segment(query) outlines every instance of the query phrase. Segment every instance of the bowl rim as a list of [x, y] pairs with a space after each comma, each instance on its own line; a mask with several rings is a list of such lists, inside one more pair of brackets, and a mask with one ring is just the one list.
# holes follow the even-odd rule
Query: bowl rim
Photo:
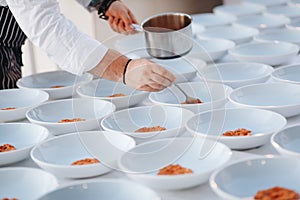
[[274, 14], [279, 15], [283, 15], [290, 18], [292, 20], [293, 18], [297, 18], [300, 17], [300, 13], [298, 11], [296, 15], [295, 13], [297, 12], [292, 12], [292, 15], [287, 13], [288, 12], [281, 12], [283, 11], [278, 12], [278, 11], [283, 9], [284, 8], [288, 8], [289, 10], [293, 10], [293, 11], [297, 10], [300, 11], [300, 7], [296, 6], [286, 5], [280, 5], [272, 7], [271, 7], [266, 10], [266, 13]]
[[[233, 48], [229, 50], [228, 51], [229, 55], [231, 55], [235, 57], [239, 57], [256, 58], [269, 58], [277, 57], [288, 56], [292, 54], [297, 54], [299, 50], [300, 49], [298, 45], [289, 42], [275, 41], [276, 42], [268, 41], [270, 42], [266, 42], [252, 43], [242, 44]], [[281, 53], [280, 55], [256, 55], [242, 54], [238, 52], [240, 49], [243, 49], [255, 46], [259, 46], [260, 45], [273, 45], [271, 46], [278, 45], [284, 45], [287, 47], [293, 48], [292, 49], [285, 53]]]
[[[236, 17], [238, 16], [242, 16], [253, 15], [261, 13], [266, 10], [266, 6], [261, 5], [249, 2], [242, 2], [238, 4], [230, 4], [215, 6], [217, 7], [213, 8], [213, 13], [225, 15], [232, 15]], [[230, 8], [242, 7], [250, 9], [249, 8], [250, 5], [252, 9], [253, 8], [255, 9], [250, 11], [252, 12], [241, 13], [237, 13], [228, 11], [227, 9]]]
[[[295, 44], [296, 43], [300, 43], [300, 35], [299, 37], [299, 41], [292, 41], [279, 40], [281, 39], [275, 40], [267, 39], [266, 37], [272, 36], [279, 33], [279, 34], [281, 37], [283, 32], [284, 33], [289, 34], [294, 32], [298, 32], [299, 33], [294, 35], [296, 35], [300, 34], [300, 29], [293, 29], [283, 28], [285, 29], [274, 30], [267, 32], [260, 33], [259, 35], [254, 36], [254, 40], [261, 42], [287, 42]], [[289, 25], [291, 24], [286, 24]]]
[[[193, 19], [192, 23], [195, 23], [196, 25], [200, 25], [204, 27], [205, 29], [206, 27], [210, 28], [218, 26], [229, 25], [238, 18], [234, 17], [236, 16], [227, 15], [223, 15], [225, 16], [218, 15], [214, 13], [196, 13], [191, 15], [192, 19]], [[203, 24], [196, 21], [194, 21], [194, 17], [195, 18], [201, 18], [203, 17], [207, 17], [212, 19], [216, 19], [215, 23], [213, 24]], [[222, 20], [221, 22], [218, 20]]]
[[[196, 40], [197, 46], [201, 46], [199, 47], [206, 51], [205, 52], [204, 54], [211, 54], [216, 53], [223, 52], [228, 50], [236, 46], [235, 42], [232, 41], [232, 40], [220, 38], [209, 38], [211, 37], [205, 38], [198, 38], [197, 36]], [[221, 48], [218, 50], [208, 50], [203, 47], [202, 48], [200, 42], [206, 42], [217, 43], [223, 48]], [[196, 52], [191, 51], [190, 54], [195, 55], [199, 54], [203, 54], [199, 51], [194, 51]]]
[[[282, 15], [278, 15], [270, 13], [264, 13], [261, 15], [250, 15], [242, 16], [238, 19], [235, 21], [231, 23], [234, 25], [243, 26], [247, 26], [252, 27], [258, 29], [266, 30], [268, 29], [284, 27], [285, 25], [290, 23], [292, 21], [287, 17]], [[268, 23], [271, 18], [272, 22], [277, 22], [273, 24], [265, 23], [263, 24], [267, 26], [265, 27], [261, 27], [261, 23], [252, 25], [251, 26], [248, 22], [250, 21], [257, 20], [257, 18], [268, 21]]]
[[39, 103], [36, 103], [28, 106], [22, 107], [17, 108], [13, 110], [4, 110], [0, 109], [0, 113], [12, 113], [17, 111], [29, 109], [40, 105], [47, 102], [49, 99], [49, 94], [47, 92], [40, 90], [28, 88], [12, 88], [14, 89], [10, 89], [0, 90], [0, 94], [1, 93], [11, 92], [16, 93], [21, 90], [25, 91], [26, 90], [32, 92], [38, 92], [41, 96], [42, 94], [42, 100], [39, 101]]
[[[44, 141], [48, 138], [50, 134], [49, 130], [45, 127], [37, 124], [21, 122], [14, 122], [10, 123], [6, 123], [0, 124], [0, 128], [2, 126], [11, 126], [20, 125], [33, 126], [38, 127], [42, 129], [44, 129], [42, 135], [40, 132], [36, 133], [36, 132], [33, 134], [41, 134], [39, 135], [43, 136], [39, 141], [35, 142], [30, 145], [25, 146], [21, 148], [16, 149], [16, 150], [4, 152], [1, 152], [1, 155], [7, 155], [14, 154], [18, 153], [23, 152], [32, 148], [41, 142]], [[3, 133], [6, 134], [8, 133]], [[10, 134], [9, 132], [8, 135]]]
[[290, 129], [299, 128], [300, 130], [300, 123], [295, 124], [290, 126], [288, 126], [278, 131], [271, 136], [270, 141], [273, 147], [281, 154], [283, 153], [281, 153], [282, 151], [285, 155], [294, 156], [300, 157], [300, 152], [296, 152], [291, 150], [289, 150], [285, 148], [279, 143], [275, 140], [275, 138], [276, 136], [281, 134], [285, 131], [289, 130]]
[[38, 106], [28, 110], [26, 113], [26, 117], [30, 122], [35, 123], [42, 125], [51, 125], [62, 126], [78, 124], [83, 124], [89, 122], [97, 121], [103, 118], [105, 115], [99, 118], [92, 119], [88, 119], [84, 121], [79, 121], [64, 123], [54, 122], [50, 122], [42, 121], [29, 117], [29, 113], [32, 112], [33, 112], [34, 109], [38, 109], [41, 106], [63, 102], [71, 101], [75, 100], [76, 101], [87, 101], [85, 100], [92, 101], [97, 101], [102, 102], [108, 105], [112, 108], [111, 113], [115, 112], [116, 108], [115, 104], [111, 102], [104, 100], [100, 99], [84, 98], [73, 98], [69, 99], [63, 99], [51, 101], [43, 103]]
[[[218, 169], [213, 172], [209, 179], [209, 183], [210, 187], [213, 191], [219, 195], [222, 194], [222, 197], [234, 200], [241, 199], [242, 198], [241, 197], [238, 197], [226, 192], [219, 188], [218, 185], [215, 180], [218, 175], [224, 170], [232, 167], [238, 165], [242, 164], [246, 162], [252, 161], [267, 160], [284, 160], [281, 162], [284, 162], [286, 160], [291, 160], [297, 162], [299, 162], [300, 161], [294, 158], [286, 157], [278, 155], [254, 155], [253, 157], [247, 158], [243, 158], [228, 164]], [[243, 200], [244, 199], [252, 199], [252, 195], [251, 197], [242, 197]]]
[[285, 0], [276, 0], [278, 1], [274, 0], [270, 1], [266, 3], [267, 2], [261, 1], [254, 1], [254, 2], [250, 0], [245, 0], [246, 2], [250, 2], [258, 4], [261, 3], [261, 5], [263, 5], [267, 7], [271, 6], [275, 6], [284, 5], [288, 2]]
[[100, 184], [109, 182], [111, 183], [115, 183], [128, 184], [137, 186], [137, 185], [146, 190], [152, 193], [157, 198], [154, 200], [161, 200], [161, 199], [157, 192], [146, 186], [130, 180], [123, 179], [109, 178], [104, 178], [106, 179], [90, 180], [83, 180], [79, 182], [73, 183], [66, 183], [68, 184], [61, 185], [49, 191], [43, 195], [39, 197], [39, 200], [54, 192], [56, 192], [60, 190], [64, 190], [68, 188], [73, 186], [74, 187], [79, 186], [85, 184]]
[[[213, 32], [222, 33], [222, 29], [228, 29], [231, 31], [236, 33], [236, 30], [241, 31], [241, 30], [246, 31], [249, 33], [249, 34], [245, 36], [241, 36], [241, 35], [228, 39], [228, 38], [225, 40], [230, 40], [236, 43], [235, 40], [240, 40], [254, 37], [254, 36], [259, 34], [259, 30], [257, 28], [249, 27], [242, 25], [237, 26], [233, 25], [229, 25], [231, 26], [221, 26], [208, 29], [206, 29], [202, 32], [195, 35], [198, 39], [207, 38], [214, 38], [219, 39], [220, 37], [215, 36], [211, 36], [210, 33], [215, 33]], [[223, 37], [220, 39], [224, 39]], [[239, 44], [238, 46], [240, 46]], [[207, 34], [208, 33], [210, 34]]]
[[193, 112], [187, 109], [179, 107], [162, 105], [151, 105], [147, 106], [142, 106], [125, 109], [120, 110], [112, 113], [104, 117], [101, 121], [101, 127], [102, 127], [107, 131], [116, 132], [131, 136], [132, 137], [140, 136], [144, 136], [156, 134], [165, 133], [173, 131], [178, 130], [184, 127], [185, 126], [179, 127], [177, 127], [161, 131], [155, 131], [140, 133], [131, 132], [127, 131], [121, 131], [110, 128], [105, 126], [104, 124], [107, 119], [108, 121], [108, 118], [114, 118], [114, 115], [121, 113], [128, 112], [135, 110], [147, 110], [154, 107], [159, 107], [163, 109], [172, 109], [181, 110], [181, 111], [190, 115], [193, 116], [194, 114]]
[[[229, 108], [210, 110], [206, 111], [196, 114], [186, 122], [185, 126], [188, 131], [197, 135], [204, 136], [211, 139], [217, 139], [225, 141], [243, 140], [247, 140], [250, 138], [255, 138], [269, 136], [273, 135], [276, 132], [281, 130], [286, 126], [287, 122], [286, 118], [282, 115], [276, 112], [268, 110], [257, 108], [247, 108], [237, 107], [235, 108]], [[259, 111], [272, 114], [282, 119], [283, 125], [279, 130], [277, 130], [270, 132], [254, 134], [250, 136], [235, 137], [221, 136], [223, 135], [215, 136], [211, 136], [206, 134], [200, 133], [195, 130], [191, 129], [188, 125], [188, 122], [201, 115], [208, 113], [222, 111], [222, 110], [225, 112], [235, 110], [252, 110]]]
[[300, 104], [300, 102], [296, 104], [284, 105], [279, 105], [281, 106], [275, 105], [266, 106], [252, 105], [243, 103], [236, 101], [232, 99], [232, 95], [233, 95], [236, 93], [241, 92], [239, 91], [246, 89], [244, 88], [249, 88], [253, 87], [269, 85], [282, 85], [286, 86], [286, 85], [294, 87], [300, 87], [296, 84], [292, 84], [280, 82], [276, 82], [278, 83], [262, 83], [252, 84], [240, 87], [235, 89], [229, 94], [228, 98], [231, 103], [241, 106], [243, 106], [251, 108], [258, 108], [263, 109], [270, 108], [268, 109], [287, 108], [293, 106], [299, 106]]
[[[271, 66], [266, 64], [254, 62], [229, 62], [227, 63], [218, 63], [213, 66], [215, 68], [226, 68], [227, 64], [228, 65], [244, 66], [245, 64], [250, 65], [254, 64], [252, 65], [260, 66], [264, 67], [268, 73], [266, 74], [264, 74], [254, 78], [241, 79], [235, 80], [221, 80], [208, 78], [203, 79], [207, 81], [211, 81], [213, 82], [225, 84], [228, 83], [236, 83], [241, 82], [252, 81], [258, 80], [262, 78], [266, 78], [270, 76], [271, 76], [271, 74], [274, 70], [275, 69]], [[199, 75], [202, 80], [202, 76], [200, 73]], [[206, 69], [208, 69], [207, 67]]]
[[[84, 73], [80, 76], [73, 74], [64, 70], [55, 70], [53, 71], [43, 72], [29, 75], [22, 78], [17, 81], [17, 83], [16, 83], [19, 88], [24, 88], [41, 90], [48, 91], [60, 91], [72, 88], [74, 87], [75, 88], [79, 85], [83, 83], [91, 81], [93, 79], [93, 75], [88, 73]], [[34, 77], [40, 76], [41, 75], [54, 74], [56, 73], [68, 73], [77, 77], [81, 77], [85, 76], [87, 77], [83, 80], [78, 82], [76, 82], [72, 85], [68, 85], [63, 87], [57, 88], [38, 87], [31, 87], [24, 85], [23, 81], [25, 80], [23, 79], [28, 79]]]
[[[92, 168], [107, 167], [106, 164], [101, 163], [101, 160], [99, 163], [95, 163], [90, 165], [71, 165], [71, 162], [69, 165], [65, 164], [56, 164], [48, 162], [38, 159], [33, 155], [35, 151], [39, 151], [38, 150], [41, 146], [42, 145], [46, 144], [46, 143], [54, 141], [59, 140], [62, 138], [69, 137], [74, 137], [75, 135], [88, 133], [92, 133], [94, 134], [99, 133], [103, 134], [106, 133], [119, 135], [127, 139], [135, 146], [131, 147], [134, 148], [136, 145], [136, 143], [134, 139], [126, 135], [119, 133], [104, 131], [81, 131], [79, 132], [75, 132], [57, 136], [50, 138], [49, 138], [46, 140], [42, 141], [34, 146], [30, 152], [30, 157], [36, 164], [38, 163], [48, 167], [54, 168], [65, 169], [70, 169], [70, 168], [75, 170], [78, 169]], [[92, 154], [88, 151], [87, 149], [87, 153], [90, 154]], [[82, 147], [85, 148], [85, 146]]]
[[[130, 170], [122, 164], [122, 159], [129, 151], [123, 154], [118, 160], [118, 166], [119, 166], [121, 170], [125, 170], [126, 173], [130, 176], [136, 176], [148, 179], [157, 180], [171, 180], [176, 179], [189, 178], [201, 176], [204, 174], [213, 172], [215, 170], [225, 165], [226, 165], [231, 158], [233, 153], [231, 149], [226, 145], [220, 142], [211, 140], [212, 139], [207, 139], [208, 141], [213, 142], [215, 147], [217, 145], [223, 148], [227, 151], [224, 155], [228, 156], [226, 160], [221, 163], [217, 166], [216, 165], [212, 168], [206, 169], [206, 171], [201, 173], [183, 174], [175, 175], [177, 176], [171, 175], [158, 176], [155, 174], [150, 173], [158, 170], [153, 170], [150, 172], [145, 172], [141, 173]], [[180, 141], [191, 140], [191, 142], [186, 148], [182, 154], [181, 156], [191, 147], [195, 140], [196, 140], [197, 136], [196, 137], [190, 138], [180, 137], [182, 138], [164, 138], [156, 140], [148, 141], [138, 145], [131, 149], [130, 151], [134, 150], [135, 148], [139, 148], [145, 146], [155, 143], [175, 140]]]
[[[214, 101], [202, 102], [204, 103], [196, 104], [181, 104], [180, 102], [178, 103], [168, 103], [159, 101], [152, 97], [156, 94], [154, 92], [150, 93], [149, 96], [150, 101], [156, 104], [164, 106], [169, 106], [185, 108], [202, 107], [205, 105], [210, 105], [219, 102], [226, 101], [233, 90], [230, 86], [226, 85], [227, 84], [209, 82], [208, 84], [213, 85], [218, 85], [223, 87], [225, 91], [225, 96], [224, 98], [220, 98]], [[199, 81], [195, 81], [197, 82], [186, 82], [176, 84], [179, 85], [191, 84], [194, 85], [199, 84], [204, 85], [202, 84], [207, 84], [207, 83]], [[158, 92], [161, 93], [165, 91], [163, 91]]]
[[[127, 87], [132, 90], [133, 93], [132, 93], [128, 95], [116, 97], [110, 98], [112, 97], [102, 96], [91, 96], [85, 93], [82, 93], [83, 88], [87, 87], [91, 84], [93, 84], [97, 83], [101, 81], [107, 82], [110, 80], [102, 79], [94, 79], [94, 80], [84, 83], [80, 85], [76, 88], [76, 92], [81, 96], [87, 98], [91, 98], [107, 100], [120, 99], [125, 99], [129, 97], [136, 96], [143, 96], [149, 94], [149, 92], [138, 90], [131, 88], [129, 86], [125, 86], [123, 87]], [[117, 86], [120, 85], [124, 85], [123, 83], [119, 82], [109, 81], [114, 83], [112, 84]]]
[[276, 68], [271, 74], [271, 78], [272, 78], [278, 81], [285, 83], [289, 83], [300, 84], [300, 81], [294, 81], [286, 79], [281, 78], [278, 76], [276, 76], [276, 73], [280, 72], [280, 71], [292, 68], [296, 67], [295, 68], [299, 67], [299, 72], [300, 70], [300, 63], [294, 63], [296, 64], [292, 64], [279, 67], [281, 68]]

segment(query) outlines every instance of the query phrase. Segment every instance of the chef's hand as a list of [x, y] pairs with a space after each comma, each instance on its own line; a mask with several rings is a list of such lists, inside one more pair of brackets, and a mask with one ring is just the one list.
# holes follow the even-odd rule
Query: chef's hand
[[130, 62], [127, 68], [127, 70], [125, 74], [125, 79], [126, 85], [127, 85], [133, 88], [140, 90], [152, 92], [156, 92], [161, 90], [169, 86], [174, 82], [176, 78], [171, 72], [159, 65], [158, 64], [146, 59], [135, 59]]
[[114, 1], [110, 6], [106, 13], [105, 13], [108, 18], [109, 23], [111, 28], [116, 32], [126, 34], [136, 33], [131, 25], [132, 24], [138, 24], [138, 23], [135, 17], [132, 13], [125, 5], [125, 4], [120, 1]]

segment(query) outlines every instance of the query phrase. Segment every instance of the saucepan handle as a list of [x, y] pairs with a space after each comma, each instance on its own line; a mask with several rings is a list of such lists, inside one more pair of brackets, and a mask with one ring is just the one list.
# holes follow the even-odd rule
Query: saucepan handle
[[142, 27], [140, 26], [142, 25], [136, 24], [132, 24], [131, 26], [136, 30], [134, 31], [143, 32], [144, 32]]

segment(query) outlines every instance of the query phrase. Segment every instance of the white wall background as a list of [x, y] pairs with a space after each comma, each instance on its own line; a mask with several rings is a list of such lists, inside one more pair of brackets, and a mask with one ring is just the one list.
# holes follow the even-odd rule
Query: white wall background
[[[137, 18], [140, 23], [146, 18], [154, 14], [164, 12], [184, 12], [190, 14], [205, 12], [210, 12], [213, 7], [220, 4], [221, 0], [123, 0], [124, 3], [130, 8]], [[60, 0], [61, 12], [68, 18], [82, 31], [102, 42], [111, 37], [118, 34], [111, 30], [107, 22], [99, 19], [96, 13], [90, 13], [75, 1], [73, 0]], [[23, 77], [34, 73], [36, 73], [55, 70], [59, 68], [47, 57], [47, 55], [38, 48], [34, 46], [27, 40], [23, 48], [23, 59], [24, 63], [23, 72]], [[225, 3], [229, 3], [239, 1], [237, 0], [225, 0]], [[107, 46], [112, 47], [110, 43], [105, 43]]]

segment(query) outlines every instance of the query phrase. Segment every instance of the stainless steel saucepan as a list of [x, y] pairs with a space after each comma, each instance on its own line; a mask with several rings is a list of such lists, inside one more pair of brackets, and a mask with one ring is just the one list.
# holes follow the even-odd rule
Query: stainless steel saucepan
[[[188, 14], [182, 13], [163, 13], [161, 14], [155, 15], [148, 18], [143, 22], [140, 28], [144, 32], [147, 50], [150, 56], [161, 59], [169, 59], [178, 57], [182, 56], [186, 54], [191, 50], [193, 46], [192, 35], [192, 26], [191, 28], [192, 18]], [[133, 26], [137, 29], [137, 26]]]

